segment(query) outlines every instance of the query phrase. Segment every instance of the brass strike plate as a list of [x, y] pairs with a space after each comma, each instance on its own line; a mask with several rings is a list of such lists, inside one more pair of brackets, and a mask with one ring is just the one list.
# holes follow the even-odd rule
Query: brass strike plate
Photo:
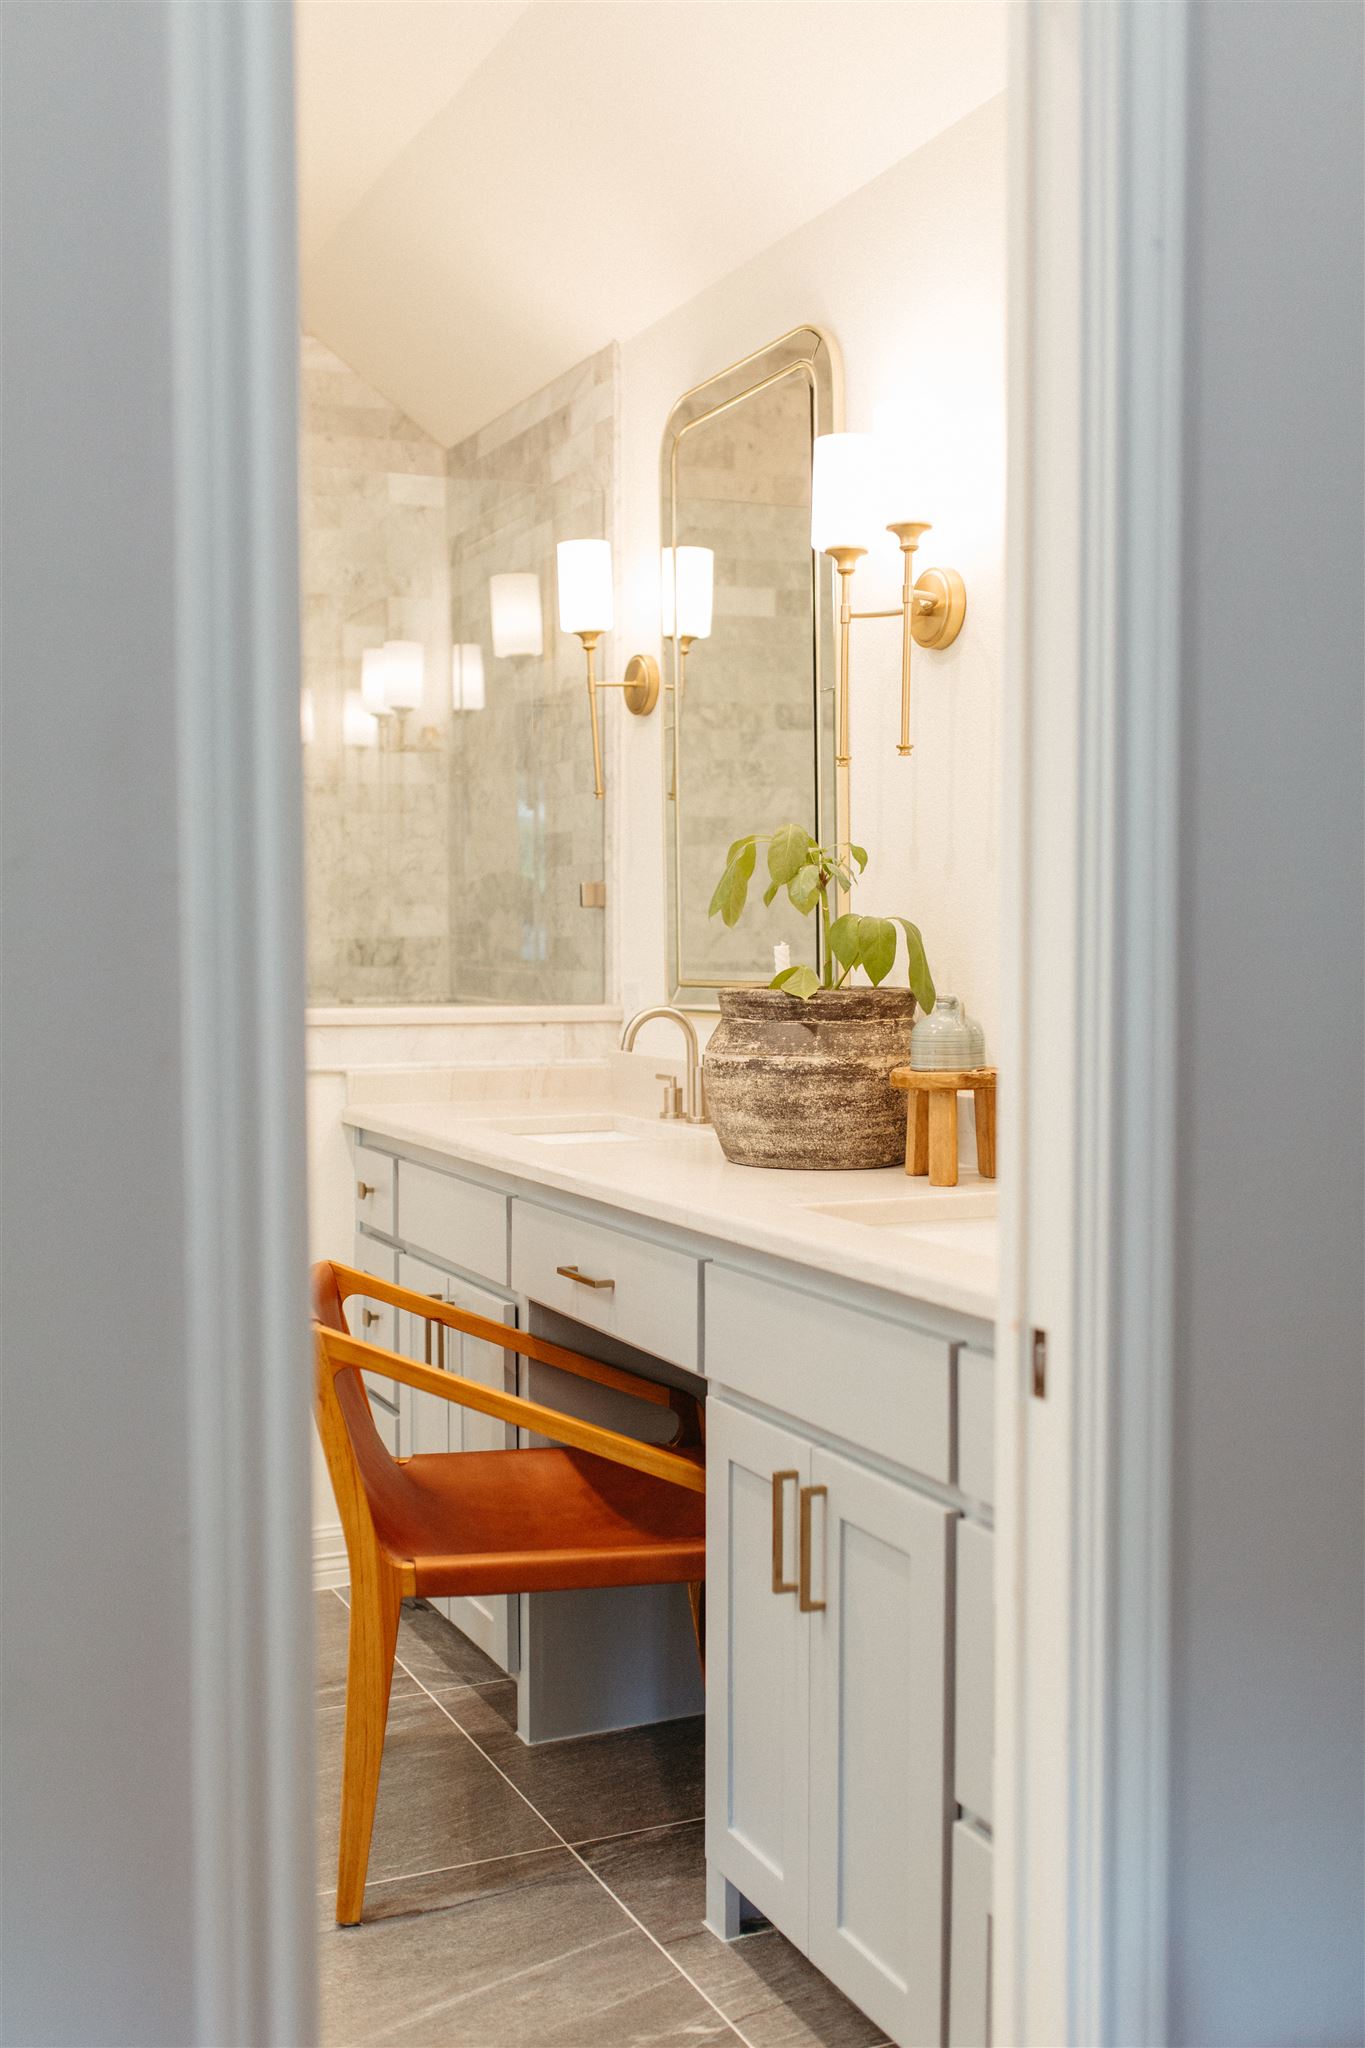
[[605, 881], [580, 881], [580, 906], [585, 908], [602, 909], [606, 907], [607, 897]]

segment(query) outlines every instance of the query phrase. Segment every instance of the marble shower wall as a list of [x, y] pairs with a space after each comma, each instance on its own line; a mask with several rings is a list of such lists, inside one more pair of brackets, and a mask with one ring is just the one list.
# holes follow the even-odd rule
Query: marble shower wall
[[[449, 791], [451, 778], [449, 685], [450, 659], [445, 451], [316, 340], [303, 337], [301, 363], [301, 548], [309, 999], [314, 1005], [446, 1002], [451, 1001]], [[426, 648], [426, 700], [418, 711], [363, 727], [373, 743], [357, 745], [342, 725], [345, 694], [359, 689], [362, 651], [391, 638], [420, 640]]]
[[[313, 337], [302, 340], [301, 560], [310, 1001], [314, 1004], [600, 1003], [605, 973], [604, 912], [579, 908], [579, 882], [603, 877], [603, 806], [594, 800], [580, 647], [557, 633], [553, 553], [558, 539], [612, 535], [617, 435], [616, 350], [603, 351], [453, 449], [445, 451]], [[427, 657], [424, 704], [404, 717], [346, 727], [346, 697], [359, 690], [362, 651], [392, 638], [421, 641]], [[498, 659], [492, 649], [488, 577], [519, 569], [540, 577], [543, 655]], [[454, 711], [451, 696], [451, 644], [475, 643], [483, 650], [485, 708]]]
[[[486, 708], [456, 714], [450, 801], [452, 880], [449, 933], [454, 978], [463, 1001], [577, 1003], [602, 1002], [605, 985], [605, 914], [580, 906], [579, 883], [604, 878], [604, 804], [594, 798], [582, 646], [557, 630], [555, 543], [571, 538], [614, 537], [618, 412], [618, 352], [613, 345], [585, 361], [448, 452], [452, 638], [482, 648]], [[493, 650], [489, 578], [516, 571], [539, 578], [542, 653], [498, 657]], [[604, 723], [621, 713], [610, 692], [601, 700]], [[612, 675], [610, 638], [599, 657], [599, 673]]]

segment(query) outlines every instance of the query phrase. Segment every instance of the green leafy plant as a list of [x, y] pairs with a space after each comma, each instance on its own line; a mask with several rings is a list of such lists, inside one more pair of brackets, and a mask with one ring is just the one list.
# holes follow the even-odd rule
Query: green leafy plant
[[909, 986], [923, 1012], [934, 1009], [935, 992], [919, 928], [906, 919], [861, 916], [851, 911], [833, 916], [830, 890], [850, 891], [867, 868], [868, 854], [860, 845], [822, 847], [803, 827], [787, 823], [771, 834], [749, 834], [730, 845], [726, 865], [711, 899], [709, 913], [733, 928], [744, 911], [761, 844], [766, 844], [769, 881], [762, 900], [769, 906], [784, 889], [790, 901], [804, 917], [818, 911], [822, 936], [822, 974], [804, 963], [784, 969], [768, 985], [805, 1000], [820, 989], [841, 988], [855, 969], [861, 968], [875, 987], [885, 981], [895, 964], [900, 932], [904, 933]]

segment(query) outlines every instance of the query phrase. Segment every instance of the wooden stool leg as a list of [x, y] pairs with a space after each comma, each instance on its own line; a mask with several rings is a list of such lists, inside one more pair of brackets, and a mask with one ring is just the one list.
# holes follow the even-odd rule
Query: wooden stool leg
[[336, 1910], [337, 1925], [351, 1926], [360, 1923], [380, 1774], [401, 1603], [398, 1577], [381, 1569], [368, 1586], [352, 1584]]
[[706, 1676], [705, 1630], [705, 1582], [690, 1582], [687, 1589], [703, 1684]]
[[912, 1090], [908, 1113], [907, 1174], [919, 1176], [927, 1175], [929, 1171], [929, 1097], [923, 1090]]
[[996, 1178], [996, 1086], [992, 1083], [974, 1090], [977, 1158], [979, 1173], [986, 1178]]
[[957, 1095], [953, 1088], [932, 1091], [929, 1097], [929, 1177], [931, 1186], [955, 1186], [958, 1182], [958, 1134]]

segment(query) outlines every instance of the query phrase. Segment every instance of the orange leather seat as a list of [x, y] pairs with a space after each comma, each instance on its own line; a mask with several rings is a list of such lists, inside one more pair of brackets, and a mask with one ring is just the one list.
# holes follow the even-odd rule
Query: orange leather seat
[[[695, 1398], [341, 1265], [323, 1262], [313, 1272], [317, 1418], [346, 1540], [352, 1580], [337, 1911], [340, 1925], [360, 1921], [401, 1602], [405, 1595], [487, 1594], [677, 1583], [688, 1584], [700, 1652], [705, 1551], [703, 1412]], [[344, 1302], [357, 1293], [675, 1412], [674, 1439], [669, 1447], [649, 1443], [361, 1343], [349, 1335]], [[555, 1439], [549, 1447], [391, 1457], [376, 1429], [363, 1377], [366, 1369]]]

